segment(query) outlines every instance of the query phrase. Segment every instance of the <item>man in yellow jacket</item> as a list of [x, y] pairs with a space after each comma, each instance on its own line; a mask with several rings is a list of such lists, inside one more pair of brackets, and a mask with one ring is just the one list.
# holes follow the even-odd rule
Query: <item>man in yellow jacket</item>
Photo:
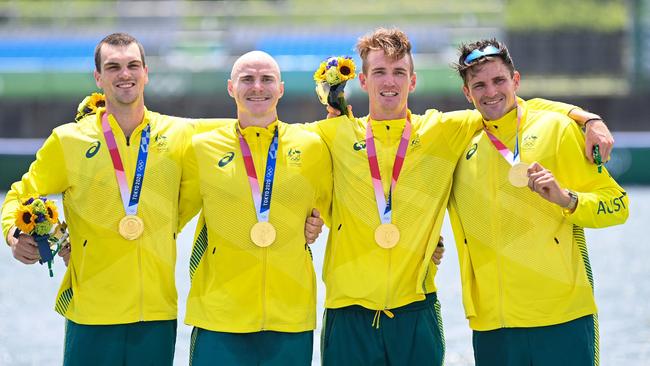
[[[470, 139], [483, 123], [478, 111], [463, 111], [444, 113], [431, 109], [423, 115], [412, 115], [408, 108], [408, 95], [417, 87], [410, 42], [405, 34], [397, 29], [379, 29], [359, 39], [357, 47], [363, 63], [360, 81], [362, 89], [368, 93], [370, 114], [365, 118], [338, 117], [312, 125], [328, 146], [332, 156], [334, 186], [330, 232], [323, 271], [327, 291], [321, 344], [323, 365], [364, 364], [444, 364], [444, 339], [434, 279], [437, 268], [431, 257], [437, 245], [445, 211], [453, 181], [453, 172]], [[566, 114], [572, 110], [573, 106], [537, 100], [530, 103], [536, 108], [556, 110]], [[574, 109], [577, 118], [584, 122], [591, 114]]]
[[313, 331], [316, 325], [316, 281], [311, 252], [302, 233], [305, 222], [315, 207], [328, 217], [332, 187], [330, 152], [318, 136], [299, 125], [286, 124], [278, 119], [276, 107], [285, 90], [278, 65], [272, 57], [260, 50], [242, 55], [233, 65], [228, 91], [237, 104], [237, 119], [208, 132], [194, 136], [187, 149], [183, 163], [181, 205], [194, 213], [202, 208], [190, 262], [191, 286], [187, 302], [186, 323], [193, 326], [190, 365], [311, 365], [313, 345]]
[[117, 33], [105, 37], [98, 45], [95, 52], [96, 69], [94, 73], [97, 86], [105, 92], [105, 107], [77, 123], [70, 123], [56, 128], [48, 138], [22, 180], [13, 184], [5, 199], [2, 212], [3, 232], [19, 261], [32, 264], [36, 258], [31, 237], [12, 228], [14, 214], [20, 201], [31, 194], [45, 195], [62, 193], [65, 216], [70, 229], [70, 240], [73, 248], [70, 263], [57, 296], [56, 311], [66, 318], [64, 365], [112, 364], [172, 364], [176, 334], [177, 298], [174, 277], [176, 245], [175, 238], [180, 228], [178, 200], [181, 175], [181, 157], [190, 133], [189, 124], [182, 120], [146, 110], [144, 103], [144, 88], [148, 81], [148, 71], [142, 45], [129, 34]]
[[628, 196], [605, 169], [589, 163], [584, 157], [585, 140], [581, 130], [566, 116], [552, 112], [533, 110], [530, 104], [517, 97], [520, 77], [505, 46], [493, 39], [461, 45], [457, 69], [464, 82], [463, 89], [465, 96], [483, 115], [483, 129], [474, 135], [458, 162], [449, 207], [460, 262], [465, 312], [473, 331], [473, 342], [476, 365], [598, 365], [598, 328], [592, 276], [583, 227], [605, 227], [624, 223], [628, 216]]

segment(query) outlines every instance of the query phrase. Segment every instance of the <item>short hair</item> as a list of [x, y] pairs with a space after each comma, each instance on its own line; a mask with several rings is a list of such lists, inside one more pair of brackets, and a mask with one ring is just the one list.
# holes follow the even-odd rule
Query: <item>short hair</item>
[[97, 72], [101, 72], [101, 48], [103, 44], [107, 44], [113, 46], [121, 46], [123, 47], [128, 46], [133, 43], [137, 44], [139, 49], [143, 66], [145, 66], [145, 52], [143, 47], [141, 43], [134, 37], [126, 33], [112, 33], [101, 40], [97, 45], [95, 49], [94, 56], [95, 66]]
[[356, 48], [362, 60], [362, 69], [364, 73], [368, 72], [367, 57], [370, 51], [378, 50], [382, 50], [386, 56], [394, 60], [398, 60], [407, 55], [410, 61], [410, 73], [414, 72], [413, 58], [411, 52], [411, 43], [404, 32], [396, 28], [386, 29], [388, 28], [378, 28], [373, 32], [360, 37], [357, 43]]
[[[509, 70], [511, 75], [514, 75], [515, 68], [511, 57], [507, 48], [503, 43], [498, 41], [494, 38], [490, 39], [485, 39], [468, 43], [463, 43], [458, 47], [459, 55], [458, 63], [453, 64], [452, 66], [459, 74], [466, 86], [467, 82], [468, 73], [475, 75], [482, 64], [493, 60], [496, 58], [500, 58]], [[472, 59], [470, 62], [465, 62], [470, 53], [476, 50], [482, 51], [491, 46], [497, 49], [499, 53], [492, 53]]]

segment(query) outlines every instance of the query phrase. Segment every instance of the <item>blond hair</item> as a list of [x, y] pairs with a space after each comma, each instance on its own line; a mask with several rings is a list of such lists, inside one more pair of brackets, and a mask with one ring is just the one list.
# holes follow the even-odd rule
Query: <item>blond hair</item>
[[406, 56], [409, 56], [410, 66], [410, 73], [414, 72], [413, 60], [411, 52], [411, 44], [408, 38], [404, 32], [396, 28], [386, 29], [388, 28], [378, 28], [373, 32], [360, 37], [357, 43], [356, 47], [362, 61], [362, 71], [367, 74], [367, 57], [370, 51], [378, 50], [382, 50], [386, 56], [394, 60], [398, 60]]

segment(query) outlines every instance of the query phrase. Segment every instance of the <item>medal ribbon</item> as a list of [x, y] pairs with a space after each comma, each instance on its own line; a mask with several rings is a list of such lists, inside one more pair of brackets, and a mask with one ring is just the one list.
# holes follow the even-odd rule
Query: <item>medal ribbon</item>
[[520, 162], [519, 146], [518, 139], [521, 118], [522, 116], [522, 109], [515, 100], [517, 111], [517, 118], [516, 139], [515, 143], [514, 152], [512, 152], [508, 149], [506, 145], [501, 142], [496, 136], [491, 133], [484, 126], [484, 130], [490, 140], [497, 150], [511, 166], [513, 166]]
[[111, 158], [114, 168], [124, 207], [127, 215], [136, 215], [141, 192], [148, 153], [148, 149], [150, 136], [150, 126], [148, 123], [142, 131], [136, 168], [132, 185], [131, 192], [129, 190], [122, 162], [115, 138], [108, 121], [108, 113], [105, 112], [102, 117], [102, 126], [107, 146], [109, 150]]
[[369, 119], [366, 126], [366, 148], [371, 175], [376, 199], [379, 216], [382, 224], [391, 223], [392, 215], [392, 195], [402, 168], [411, 134], [412, 127], [410, 121], [410, 112], [409, 112], [397, 151], [393, 167], [391, 183], [387, 198], [384, 191], [381, 179], [380, 169], [378, 164], [376, 148], [374, 141], [374, 137], [371, 126], [371, 120]]
[[263, 190], [261, 195], [260, 193], [259, 184], [251, 152], [249, 146], [237, 127], [237, 131], [247, 173], [257, 217], [258, 222], [268, 222], [269, 218], [272, 190], [276, 163], [278, 144], [278, 128], [276, 127], [273, 138], [268, 150], [267, 162], [265, 170]]

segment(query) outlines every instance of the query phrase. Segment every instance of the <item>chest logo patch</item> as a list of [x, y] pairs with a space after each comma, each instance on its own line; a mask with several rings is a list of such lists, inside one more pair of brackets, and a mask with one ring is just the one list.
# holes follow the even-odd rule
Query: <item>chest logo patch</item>
[[220, 167], [224, 167], [228, 164], [234, 159], [235, 153], [233, 152], [227, 152], [218, 162], [218, 166]]
[[91, 144], [91, 145], [86, 152], [85, 156], [87, 157], [85, 158], [91, 158], [95, 156], [99, 150], [99, 149], [101, 146], [101, 142], [99, 141], [95, 141], [95, 142]]
[[169, 147], [168, 146], [168, 140], [166, 136], [162, 135], [156, 135], [155, 139], [154, 140], [155, 147], [157, 148], [158, 152], [164, 152], [168, 151]]
[[417, 149], [421, 147], [421, 142], [419, 134], [416, 133], [410, 143], [411, 149], [413, 150]]
[[538, 137], [534, 135], [526, 135], [528, 136], [524, 136], [522, 140], [522, 148], [525, 149], [530, 149], [534, 148], [537, 141]]
[[474, 143], [467, 152], [466, 155], [466, 160], [469, 160], [476, 152], [478, 148], [478, 147], [477, 143]]
[[364, 140], [360, 140], [356, 142], [353, 145], [353, 149], [356, 151], [366, 150], [366, 145], [365, 138]]
[[287, 158], [290, 164], [293, 165], [300, 165], [301, 163], [301, 152], [299, 149], [295, 148], [290, 148], [287, 154]]

